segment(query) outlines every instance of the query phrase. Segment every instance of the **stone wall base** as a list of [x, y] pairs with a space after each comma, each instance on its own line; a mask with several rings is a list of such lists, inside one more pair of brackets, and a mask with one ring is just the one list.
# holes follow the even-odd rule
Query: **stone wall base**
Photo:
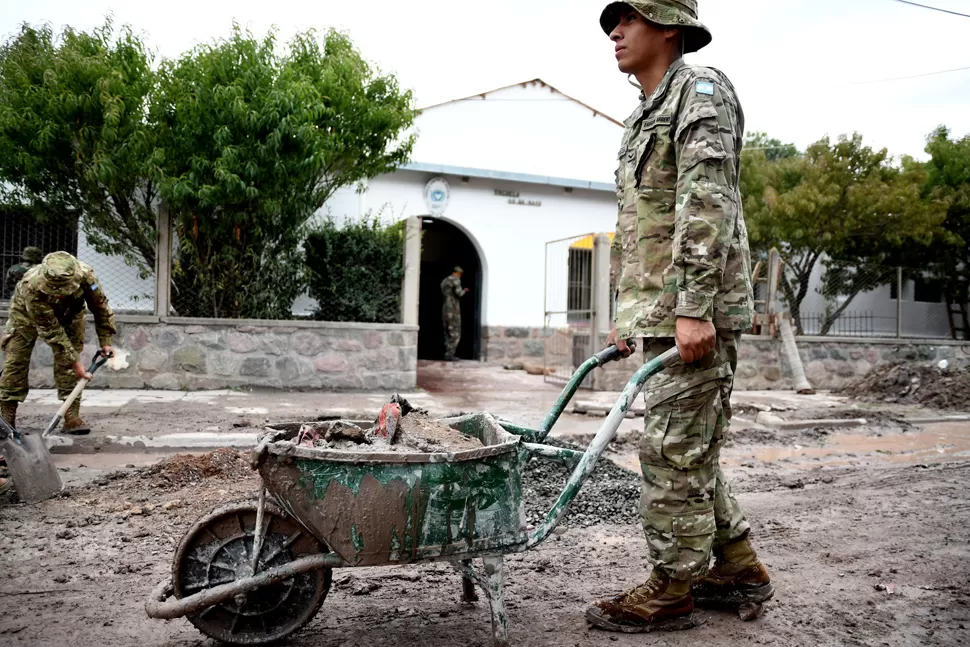
[[[894, 339], [827, 337], [799, 337], [797, 342], [806, 376], [815, 388], [821, 390], [839, 389], [862, 378], [874, 367], [892, 362], [936, 362], [945, 359], [955, 366], [970, 365], [970, 356], [961, 350], [965, 343], [947, 340]], [[486, 361], [491, 364], [506, 364], [515, 359], [543, 366], [574, 368], [586, 357], [575, 357], [573, 341], [577, 331], [563, 329], [486, 327], [484, 337], [486, 341]], [[750, 335], [742, 339], [735, 385], [738, 390], [787, 390], [792, 388], [791, 380], [792, 372], [784, 355], [780, 340]], [[620, 391], [642, 362], [642, 355], [638, 352], [635, 356], [609, 365], [597, 371], [592, 382], [594, 390]], [[605, 337], [601, 335], [599, 349], [605, 345]]]
[[[134, 389], [200, 390], [236, 387], [265, 387], [282, 389], [367, 390], [403, 390], [416, 388], [417, 350], [417, 327], [391, 324], [352, 324], [299, 321], [235, 321], [117, 316], [119, 332], [114, 345], [125, 358], [126, 367], [117, 371], [104, 367], [97, 375], [93, 386]], [[32, 387], [53, 388], [53, 353], [46, 343], [38, 341], [33, 354], [29, 379]], [[83, 358], [87, 364], [96, 350], [93, 324], [89, 321]]]

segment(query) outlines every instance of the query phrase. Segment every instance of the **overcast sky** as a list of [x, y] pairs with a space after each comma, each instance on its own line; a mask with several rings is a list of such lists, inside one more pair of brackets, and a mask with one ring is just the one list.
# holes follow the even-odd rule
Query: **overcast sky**
[[[300, 2], [292, 0], [167, 0], [159, 3], [130, 0], [4, 0], [0, 9], [0, 32], [11, 35], [23, 21], [89, 29], [101, 23], [106, 13], [144, 33], [159, 55], [172, 58], [194, 45], [227, 35], [234, 19], [260, 35], [275, 24], [284, 39], [299, 29], [334, 27], [348, 31], [365, 56], [383, 70], [396, 73], [404, 86], [413, 89], [420, 107], [538, 77], [565, 92], [621, 120], [634, 109], [638, 93], [616, 69], [612, 46], [596, 21], [604, 3], [590, 0], [492, 0], [488, 2], [429, 0], [394, 1], [326, 0]], [[748, 130], [760, 130], [801, 147], [824, 136], [860, 131], [870, 144], [888, 147], [891, 153], [924, 157], [925, 135], [942, 123], [959, 136], [970, 133], [970, 70], [893, 81], [884, 80], [970, 66], [970, 19], [885, 0], [700, 0], [701, 17], [714, 34], [713, 44], [688, 60], [722, 69], [734, 82], [745, 110]], [[918, 0], [924, 4], [970, 14], [970, 0]]]

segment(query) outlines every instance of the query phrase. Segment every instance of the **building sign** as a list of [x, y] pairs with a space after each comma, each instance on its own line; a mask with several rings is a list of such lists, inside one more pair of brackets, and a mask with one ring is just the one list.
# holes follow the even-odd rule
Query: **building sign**
[[521, 198], [520, 193], [516, 191], [510, 191], [495, 189], [494, 192], [496, 196], [508, 198], [508, 204], [513, 205], [530, 206], [541, 207], [541, 201]]
[[439, 216], [443, 214], [448, 205], [450, 197], [450, 187], [445, 179], [441, 177], [435, 177], [430, 180], [425, 187], [424, 196], [426, 204], [430, 214], [434, 216]]

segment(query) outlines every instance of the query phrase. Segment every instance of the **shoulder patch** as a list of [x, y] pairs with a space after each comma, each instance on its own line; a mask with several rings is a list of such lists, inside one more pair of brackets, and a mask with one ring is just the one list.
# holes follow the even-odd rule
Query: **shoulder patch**
[[714, 94], [715, 84], [711, 81], [697, 80], [695, 86], [696, 93], [702, 95], [713, 96]]

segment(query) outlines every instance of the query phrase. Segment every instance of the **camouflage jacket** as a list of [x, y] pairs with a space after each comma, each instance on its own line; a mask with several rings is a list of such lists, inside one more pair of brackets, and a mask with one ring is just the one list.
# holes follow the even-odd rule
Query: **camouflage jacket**
[[443, 313], [447, 315], [457, 315], [460, 311], [460, 299], [464, 294], [464, 289], [462, 288], [461, 279], [455, 276], [447, 276], [441, 283], [441, 289], [443, 297]]
[[751, 326], [753, 301], [748, 241], [738, 187], [744, 115], [730, 81], [718, 70], [688, 65], [680, 60], [673, 63], [650, 99], [644, 99], [627, 121], [616, 178], [619, 213], [616, 233], [611, 250], [611, 272], [617, 295], [616, 326], [619, 337], [673, 337], [677, 316], [712, 321], [720, 330], [740, 330]]
[[80, 263], [83, 273], [81, 285], [74, 294], [62, 297], [48, 295], [37, 288], [37, 278], [42, 266], [36, 266], [27, 272], [23, 280], [17, 284], [11, 303], [4, 338], [21, 330], [34, 329], [39, 337], [49, 344], [57, 358], [63, 358], [71, 363], [79, 359], [65, 329], [77, 318], [84, 316], [86, 304], [94, 316], [99, 346], [110, 345], [117, 332], [113, 312], [93, 270], [88, 264]]
[[36, 264], [24, 261], [23, 261], [10, 267], [7, 271], [6, 276], [6, 280], [8, 291], [12, 294], [17, 284], [25, 275], [29, 269]]

